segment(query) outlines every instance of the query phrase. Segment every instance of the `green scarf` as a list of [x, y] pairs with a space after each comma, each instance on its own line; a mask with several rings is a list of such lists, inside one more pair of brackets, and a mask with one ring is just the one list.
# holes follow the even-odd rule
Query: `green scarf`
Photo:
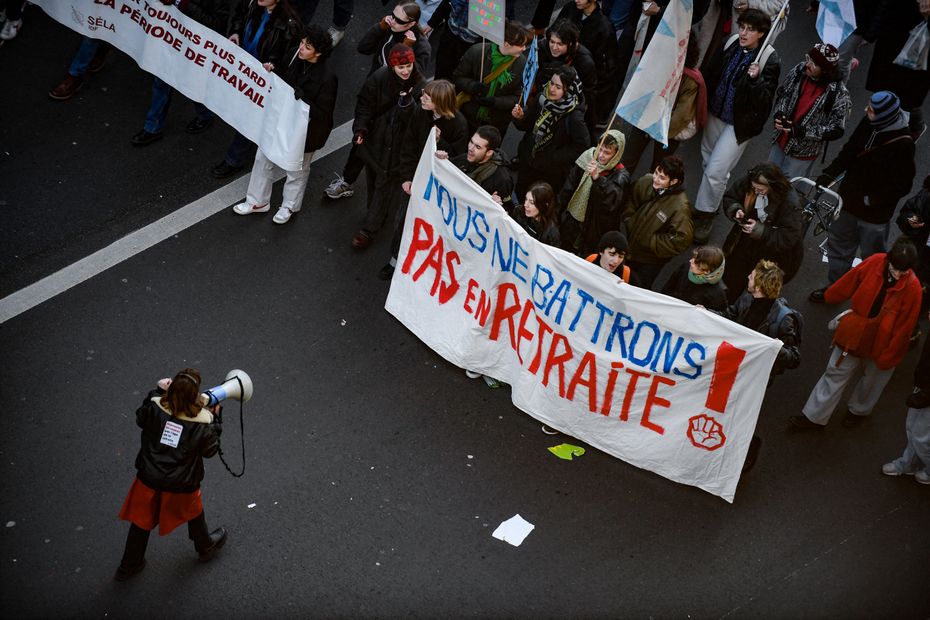
[[[597, 145], [582, 153], [575, 162], [583, 171], [581, 179], [566, 208], [568, 212], [579, 222], [584, 222], [590, 193], [593, 182], [591, 175], [587, 173], [587, 166], [592, 161], [596, 161]], [[618, 146], [617, 152], [606, 165], [596, 163], [600, 174], [616, 167], [620, 160], [624, 151], [625, 138], [622, 132], [618, 130], [611, 130], [607, 133], [615, 140]]]
[[[494, 97], [499, 86], [504, 86], [510, 84], [513, 79], [513, 75], [508, 71], [509, 67], [516, 59], [515, 57], [502, 54], [497, 44], [493, 43], [490, 46], [491, 65], [489, 75], [481, 80], [488, 85], [487, 97]], [[487, 121], [489, 114], [489, 108], [485, 106], [480, 106], [477, 113], [477, 118], [482, 121]], [[495, 76], [488, 82], [487, 77]]]
[[725, 262], [724, 260], [718, 268], [706, 274], [701, 275], [695, 274], [689, 269], [687, 274], [689, 281], [695, 284], [717, 284], [721, 280], [724, 273], [725, 266]]

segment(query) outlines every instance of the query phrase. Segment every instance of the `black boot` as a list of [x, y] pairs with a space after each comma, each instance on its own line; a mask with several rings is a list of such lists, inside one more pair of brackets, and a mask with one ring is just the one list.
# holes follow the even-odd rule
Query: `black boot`
[[142, 571], [145, 566], [145, 561], [144, 557], [150, 532], [141, 528], [132, 523], [128, 533], [123, 557], [121, 563], [114, 576], [115, 581], [125, 581]]
[[715, 220], [716, 212], [709, 213], [695, 210], [692, 211], [693, 229], [693, 243], [696, 245], [703, 245], [707, 243], [711, 234]]
[[227, 532], [223, 527], [215, 529], [212, 533], [208, 531], [205, 518], [205, 514], [202, 511], [201, 514], [188, 522], [188, 527], [189, 537], [193, 540], [201, 562], [206, 562], [210, 561], [225, 543], [227, 538]]

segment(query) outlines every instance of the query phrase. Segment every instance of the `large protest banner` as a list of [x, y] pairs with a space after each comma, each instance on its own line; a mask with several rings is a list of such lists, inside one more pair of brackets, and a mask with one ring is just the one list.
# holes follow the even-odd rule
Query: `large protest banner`
[[600, 267], [531, 239], [480, 187], [446, 160], [437, 160], [432, 138], [425, 148], [415, 174], [398, 262], [385, 308], [439, 354], [458, 366], [493, 376], [511, 385], [513, 404], [539, 420], [627, 462], [684, 484], [694, 485], [732, 502], [779, 342], [683, 302], [622, 283]]
[[293, 89], [277, 76], [265, 70], [259, 61], [227, 39], [184, 15], [174, 6], [151, 0], [33, 0], [52, 18], [83, 35], [107, 41], [133, 58], [141, 68], [159, 77], [190, 99], [201, 102], [262, 149], [271, 161], [285, 170], [297, 170], [301, 168], [309, 114], [308, 104], [294, 98]]

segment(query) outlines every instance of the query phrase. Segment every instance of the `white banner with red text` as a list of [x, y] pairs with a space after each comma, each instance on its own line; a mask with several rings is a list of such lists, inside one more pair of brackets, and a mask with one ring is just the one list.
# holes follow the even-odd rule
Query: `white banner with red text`
[[538, 420], [636, 466], [681, 483], [693, 485], [732, 502], [779, 342], [681, 301], [626, 284], [597, 265], [535, 241], [474, 182], [447, 161], [435, 158], [435, 140], [429, 139], [416, 171], [397, 265], [385, 308], [435, 351], [457, 366], [492, 376], [511, 385], [513, 404]]
[[226, 38], [184, 15], [174, 6], [151, 0], [32, 0], [55, 20], [83, 35], [106, 41], [130, 56], [145, 70], [157, 76], [190, 99], [201, 102], [244, 136], [258, 145], [271, 161], [285, 170], [299, 170], [302, 164], [309, 113], [308, 105], [294, 98], [294, 90], [277, 76], [264, 69], [259, 61]]

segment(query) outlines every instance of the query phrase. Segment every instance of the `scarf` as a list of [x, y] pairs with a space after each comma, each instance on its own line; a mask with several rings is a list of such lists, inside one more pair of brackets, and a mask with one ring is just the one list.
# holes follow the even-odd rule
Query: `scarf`
[[263, 9], [261, 19], [257, 29], [253, 35], [253, 25], [251, 19], [248, 22], [245, 29], [242, 48], [253, 57], [258, 58], [258, 47], [271, 16], [269, 12]]
[[[596, 161], [597, 145], [583, 152], [576, 160], [575, 164], [582, 169], [582, 177], [566, 208], [566, 210], [579, 222], [584, 222], [591, 189], [593, 185], [593, 179], [587, 172], [587, 167], [591, 161]], [[611, 130], [607, 133], [617, 142], [618, 147], [617, 152], [606, 165], [596, 162], [600, 176], [606, 176], [611, 171], [619, 166], [621, 170], [623, 165], [619, 163], [624, 151], [625, 138], [622, 132], [618, 130]]]
[[[516, 59], [515, 57], [502, 54], [497, 44], [493, 43], [490, 46], [491, 66], [490, 73], [482, 81], [488, 85], [487, 97], [494, 97], [498, 87], [502, 87], [511, 83], [513, 79], [513, 75], [508, 70]], [[487, 121], [489, 114], [489, 108], [486, 106], [480, 106], [477, 113], [477, 118], [482, 121]]]
[[556, 101], [550, 101], [543, 93], [539, 99], [542, 110], [534, 125], [534, 144], [532, 153], [534, 155], [552, 140], [555, 123], [563, 116], [576, 108], [579, 102], [579, 94], [582, 88], [577, 77], [566, 89], [564, 96]]
[[707, 284], [713, 285], [718, 283], [722, 278], [725, 268], [725, 259], [718, 268], [706, 274], [694, 274], [689, 268], [687, 273], [688, 279], [691, 283], [700, 285]]
[[696, 115], [695, 119], [698, 128], [702, 128], [706, 124], [707, 116], [707, 89], [702, 74], [697, 70], [692, 68], [684, 67], [682, 72], [694, 81], [698, 87], [695, 103], [696, 109]]

